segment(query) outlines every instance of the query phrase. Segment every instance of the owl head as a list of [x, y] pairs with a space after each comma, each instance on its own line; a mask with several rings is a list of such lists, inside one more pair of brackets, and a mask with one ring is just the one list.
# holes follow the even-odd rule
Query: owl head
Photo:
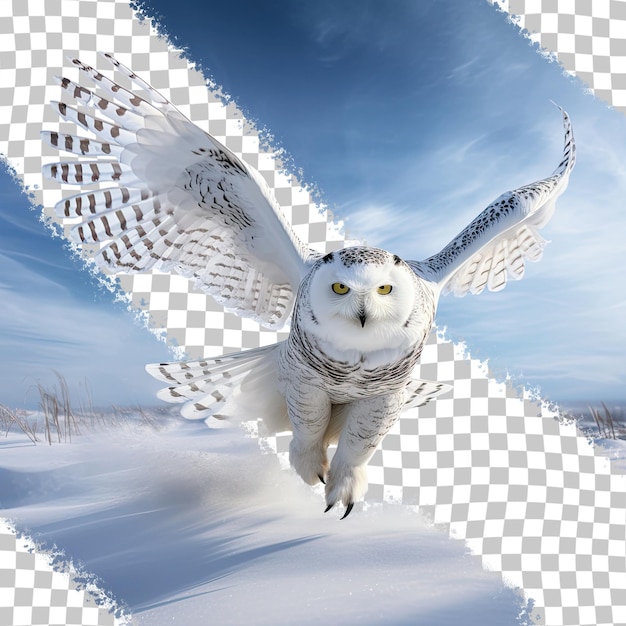
[[371, 351], [405, 346], [421, 338], [425, 323], [432, 324], [432, 311], [422, 311], [424, 295], [419, 279], [407, 264], [399, 257], [381, 249], [357, 246], [330, 253], [320, 259], [311, 271], [300, 316], [308, 331], [340, 350]]

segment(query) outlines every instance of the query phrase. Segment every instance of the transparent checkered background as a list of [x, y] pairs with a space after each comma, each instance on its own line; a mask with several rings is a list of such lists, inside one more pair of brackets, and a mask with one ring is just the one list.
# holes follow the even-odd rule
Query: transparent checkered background
[[511, 20], [519, 26], [530, 40], [538, 44], [543, 54], [557, 60], [567, 72], [580, 78], [595, 95], [622, 112], [626, 112], [626, 0], [487, 0], [502, 10], [510, 13]]
[[116, 618], [113, 612], [102, 600], [101, 594], [78, 588], [70, 572], [63, 572], [53, 569], [49, 555], [43, 552], [37, 551], [31, 540], [18, 537], [14, 528], [3, 520], [0, 520], [0, 626], [29, 626], [33, 624], [56, 626], [80, 625], [87, 626], [120, 626], [129, 622], [126, 618]]
[[[385, 440], [370, 463], [368, 501], [397, 501], [416, 506], [482, 557], [484, 566], [501, 571], [505, 580], [535, 601], [535, 620], [540, 624], [626, 624], [626, 481], [572, 426], [560, 422], [549, 408], [506, 385], [490, 380], [485, 366], [464, 354], [463, 349], [432, 333], [421, 360], [419, 377], [453, 383], [453, 391], [419, 410], [409, 411]], [[213, 85], [208, 91], [204, 80], [144, 22], [135, 19], [127, 2], [120, 0], [4, 0], [0, 5], [0, 149], [51, 217], [53, 205], [68, 191], [41, 179], [41, 164], [58, 156], [40, 143], [39, 129], [58, 126], [58, 119], [45, 103], [60, 96], [53, 75], [79, 78], [66, 57], [78, 55], [85, 62], [109, 71], [94, 51], [109, 51], [171, 99], [187, 115], [260, 171], [270, 184], [300, 237], [322, 252], [343, 246], [343, 237], [326, 212], [320, 210], [292, 176], [285, 175], [269, 150], [261, 147], [256, 133], [233, 104], [224, 105]], [[594, 0], [592, 15], [590, 1], [492, 1], [494, 5], [517, 15], [512, 19], [522, 28], [541, 31], [529, 36], [544, 45], [562, 46], [558, 54], [566, 69], [583, 77], [598, 94], [620, 108], [622, 101], [624, 2]], [[226, 313], [210, 298], [194, 290], [184, 278], [157, 273], [119, 278], [133, 305], [146, 311], [152, 323], [192, 357], [274, 343], [283, 336]], [[13, 530], [0, 524], [0, 626], [26, 621], [31, 595], [23, 581], [30, 575], [38, 589], [53, 588], [52, 579], [37, 574], [36, 559], [21, 557]], [[48, 596], [33, 592], [31, 607], [52, 611], [64, 604], [60, 594]], [[285, 459], [289, 436], [266, 438], [257, 432], [261, 444]], [[86, 599], [80, 623], [95, 623]]]

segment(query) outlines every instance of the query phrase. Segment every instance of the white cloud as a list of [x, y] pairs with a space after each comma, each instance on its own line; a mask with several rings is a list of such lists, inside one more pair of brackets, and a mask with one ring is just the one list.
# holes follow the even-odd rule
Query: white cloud
[[122, 307], [105, 302], [100, 305], [83, 303], [73, 297], [68, 288], [28, 269], [19, 262], [0, 254], [0, 343], [2, 350], [0, 373], [3, 381], [1, 403], [19, 406], [36, 404], [37, 398], [33, 388], [40, 382], [45, 386], [54, 383], [54, 369], [65, 376], [74, 393], [87, 378], [94, 393], [94, 401], [105, 406], [114, 403], [150, 402], [157, 387], [143, 369], [144, 363], [170, 358], [167, 348], [134, 321], [132, 314], [124, 311]]

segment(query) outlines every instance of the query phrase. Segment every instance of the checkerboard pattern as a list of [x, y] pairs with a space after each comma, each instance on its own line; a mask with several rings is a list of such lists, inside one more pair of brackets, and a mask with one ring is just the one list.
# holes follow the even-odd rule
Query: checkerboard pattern
[[[418, 507], [420, 511], [455, 538], [464, 540], [469, 549], [481, 558], [485, 568], [502, 572], [505, 582], [535, 602], [531, 616], [536, 624], [557, 625], [626, 624], [626, 477], [613, 469], [610, 462], [570, 423], [560, 422], [558, 412], [507, 383], [497, 383], [490, 377], [485, 364], [470, 358], [460, 346], [432, 333], [415, 376], [452, 384], [454, 390], [421, 408], [408, 411], [385, 438], [368, 466], [369, 480], [368, 502], [390, 501]], [[284, 468], [288, 466], [289, 435], [263, 438], [261, 423], [248, 425], [252, 433], [259, 435], [263, 448], [278, 455]]]
[[[556, 411], [507, 384], [493, 381], [484, 365], [465, 354], [462, 346], [455, 345], [433, 332], [424, 351], [417, 377], [451, 383], [454, 389], [427, 406], [408, 412], [384, 441], [369, 465], [369, 502], [392, 501], [415, 506], [468, 545], [487, 567], [501, 571], [506, 582], [534, 601], [534, 618], [537, 624], [626, 624], [626, 481], [572, 425], [559, 421]], [[45, 2], [7, 0], [0, 4], [0, 151], [34, 194], [34, 202], [45, 205], [44, 214], [53, 219], [52, 206], [69, 191], [41, 178], [41, 164], [58, 158], [55, 152], [40, 144], [40, 128], [72, 130], [58, 120], [45, 103], [60, 96], [52, 76], [61, 73], [74, 81], [79, 77], [66, 56], [76, 56], [106, 72], [106, 66], [94, 51], [109, 51], [167, 96], [189, 117], [263, 173], [300, 237], [322, 252], [344, 246], [344, 236], [327, 211], [317, 206], [294, 177], [281, 171], [280, 156], [273, 153], [233, 104], [223, 99], [215, 85], [210, 85], [156, 34], [147, 21], [138, 20], [124, 0], [50, 0]], [[182, 277], [155, 272], [139, 276], [119, 276], [119, 282], [130, 303], [145, 314], [151, 325], [192, 358], [273, 343], [284, 336], [224, 312], [211, 298], [197, 291]], [[596, 75], [611, 74], [609, 93], [619, 95], [620, 40], [624, 2], [593, 0], [603, 14], [591, 14], [591, 1], [494, 2], [498, 7], [518, 14], [514, 21], [528, 30], [540, 27], [540, 45], [561, 44], [561, 36], [543, 41], [543, 33], [576, 33], [581, 24], [590, 23], [591, 48], [608, 28], [610, 65], [598, 62]], [[35, 559], [22, 558], [13, 534], [0, 532], [0, 574], [10, 603], [0, 605], [0, 624], [17, 622], [38, 607], [22, 581], [22, 569], [35, 579]], [[286, 460], [289, 436], [265, 437], [254, 422], [248, 428], [264, 447]], [[584, 41], [580, 59], [586, 55], [588, 31], [565, 39], [564, 55]], [[561, 20], [557, 11], [573, 6], [583, 19]], [[59, 593], [46, 603], [49, 611], [62, 605]], [[599, 95], [607, 82], [590, 83]], [[567, 68], [584, 74], [586, 66]], [[38, 586], [50, 579], [39, 576]], [[593, 54], [601, 58], [602, 46]]]
[[524, 30], [527, 37], [539, 45], [543, 54], [557, 60], [568, 72], [583, 81], [595, 95], [622, 112], [626, 112], [626, 1], [618, 0], [488, 0], [502, 10], [510, 13], [511, 20]]
[[30, 626], [36, 624], [55, 626], [81, 625], [86, 626], [119, 626], [129, 623], [127, 619], [115, 617], [112, 603], [103, 598], [101, 593], [93, 593], [85, 589], [80, 589], [70, 574], [53, 568], [48, 555], [36, 550], [32, 541], [17, 536], [14, 528], [0, 519], [0, 626]]

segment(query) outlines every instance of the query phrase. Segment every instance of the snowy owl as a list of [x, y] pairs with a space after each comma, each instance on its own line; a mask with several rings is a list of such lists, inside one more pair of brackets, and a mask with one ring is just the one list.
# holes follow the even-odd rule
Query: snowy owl
[[[347, 247], [324, 255], [308, 248], [294, 234], [271, 190], [258, 172], [185, 117], [162, 95], [109, 55], [104, 55], [135, 87], [131, 92], [77, 59], [72, 62], [97, 85], [93, 91], [67, 79], [60, 79], [65, 101], [51, 104], [62, 118], [92, 133], [90, 138], [44, 130], [41, 137], [52, 146], [82, 158], [44, 165], [44, 175], [63, 184], [106, 183], [63, 200], [56, 205], [57, 214], [71, 227], [71, 237], [79, 244], [97, 244], [94, 258], [99, 265], [115, 272], [178, 271], [230, 310], [275, 329], [289, 322], [288, 339], [276, 344], [210, 359], [146, 366], [149, 373], [169, 384], [158, 397], [183, 404], [182, 415], [191, 418], [244, 416], [262, 417], [270, 431], [291, 430], [290, 463], [307, 484], [325, 483], [326, 511], [341, 501], [346, 517], [367, 489], [366, 466], [377, 446], [405, 408], [419, 405], [446, 387], [411, 377], [432, 326], [439, 295], [449, 293], [459, 296], [503, 289], [508, 279], [522, 278], [525, 262], [540, 259], [545, 242], [537, 232], [553, 215], [556, 198], [565, 190], [576, 157], [570, 119], [561, 108], [566, 136], [562, 160], [550, 177], [501, 195], [438, 253], [422, 261], [405, 260], [384, 250], [365, 246]], [[328, 447], [335, 442], [338, 446], [329, 464]]]

